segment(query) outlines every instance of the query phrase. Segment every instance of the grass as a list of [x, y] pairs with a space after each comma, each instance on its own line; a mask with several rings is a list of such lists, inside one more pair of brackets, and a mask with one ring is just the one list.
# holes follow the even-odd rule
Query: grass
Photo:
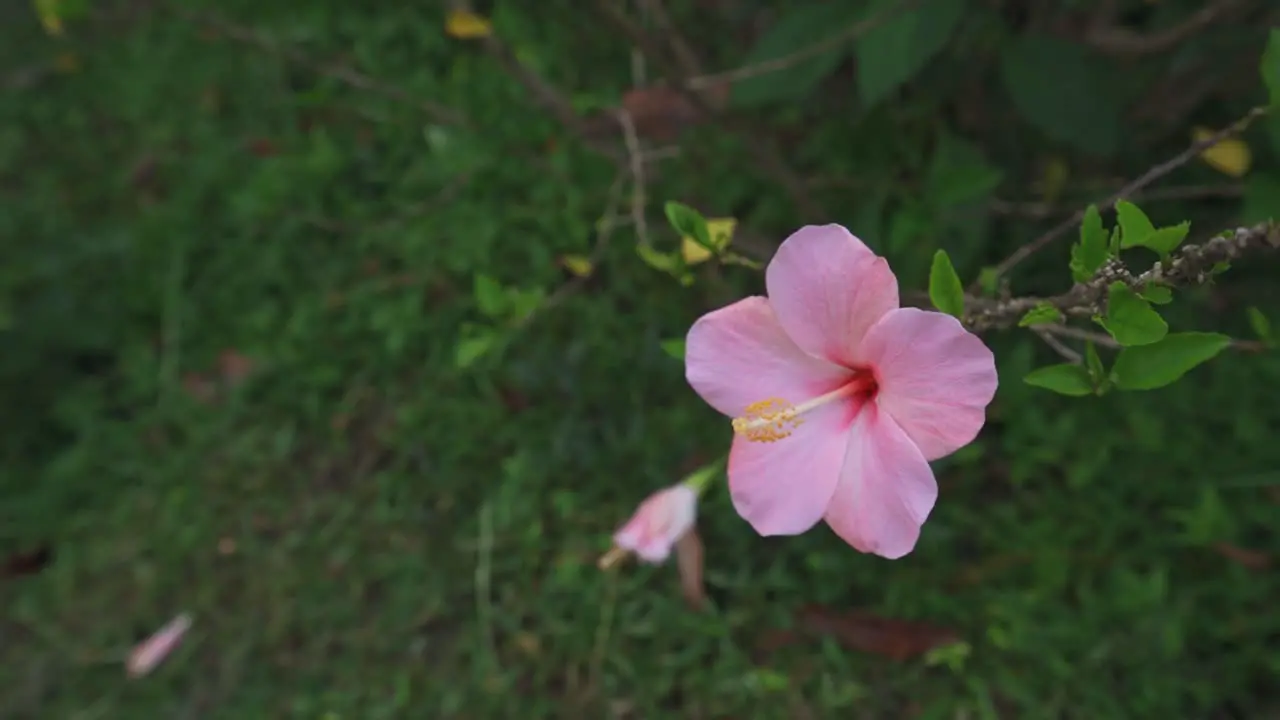
[[[54, 559], [39, 574], [0, 580], [0, 715], [18, 718], [832, 717], [1261, 718], [1278, 711], [1273, 680], [1280, 668], [1277, 576], [1223, 556], [1223, 545], [1275, 553], [1280, 510], [1276, 355], [1226, 355], [1170, 390], [1083, 401], [1049, 396], [1016, 381], [1048, 353], [1020, 332], [993, 336], [1003, 380], [987, 431], [972, 447], [937, 465], [943, 496], [914, 555], [893, 563], [854, 553], [823, 529], [798, 538], [757, 538], [714, 490], [703, 507], [710, 612], [687, 610], [670, 567], [600, 572], [594, 564], [614, 527], [641, 498], [722, 451], [728, 428], [684, 386], [682, 366], [659, 348], [705, 310], [760, 285], [747, 269], [707, 272], [686, 288], [636, 260], [631, 229], [617, 229], [593, 279], [501, 337], [502, 347], [464, 370], [456, 366], [458, 339], [483, 335], [507, 309], [482, 307], [471, 287], [478, 271], [520, 291], [553, 294], [569, 280], [559, 256], [592, 252], [594, 223], [608, 207], [613, 170], [530, 104], [521, 86], [477, 47], [443, 37], [435, 11], [408, 5], [361, 12], [344, 3], [251, 10], [242, 2], [220, 8], [275, 42], [328, 58], [342, 50], [364, 71], [466, 115], [461, 127], [157, 10], [114, 5], [52, 40], [30, 19], [7, 24], [2, 67], [37, 68], [34, 84], [8, 90], [0, 104], [0, 182], [12, 317], [5, 357], [6, 459], [0, 479], [0, 549], [15, 552], [49, 543]], [[946, 625], [966, 644], [903, 663], [845, 649], [832, 636], [773, 649], [761, 640], [810, 604]], [[523, 61], [571, 86], [598, 89], [574, 99], [587, 109], [617, 102], [628, 59], [604, 40], [576, 45], [563, 22], [504, 14]], [[794, 225], [771, 178], [745, 175], [734, 141], [709, 134], [699, 164], [662, 170], [653, 198], [761, 197], [750, 212], [763, 227]], [[1245, 333], [1241, 305], [1280, 306], [1267, 274], [1242, 271], [1236, 293], [1194, 294], [1176, 318]], [[153, 677], [126, 682], [120, 660], [132, 644], [181, 610], [196, 620], [187, 642]], [[894, 249], [907, 284], [934, 248]]]

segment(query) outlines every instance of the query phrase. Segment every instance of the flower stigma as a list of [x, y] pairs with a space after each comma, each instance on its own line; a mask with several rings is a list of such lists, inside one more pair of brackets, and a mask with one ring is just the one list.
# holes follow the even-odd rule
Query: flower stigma
[[835, 390], [795, 405], [781, 398], [775, 397], [752, 403], [745, 408], [744, 414], [731, 420], [734, 432], [753, 442], [772, 443], [789, 437], [804, 421], [804, 414], [835, 401], [855, 397], [865, 401], [874, 397], [879, 387], [871, 371], [858, 370], [848, 382]]

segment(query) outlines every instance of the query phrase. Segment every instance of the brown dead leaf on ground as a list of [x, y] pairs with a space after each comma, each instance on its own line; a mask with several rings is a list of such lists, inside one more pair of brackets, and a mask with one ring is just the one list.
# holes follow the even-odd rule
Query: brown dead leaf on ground
[[6, 557], [0, 567], [0, 580], [32, 575], [36, 574], [44, 570], [53, 560], [53, 551], [50, 545], [42, 545], [30, 550], [13, 553]]
[[249, 140], [246, 144], [246, 148], [250, 153], [259, 158], [268, 158], [278, 155], [280, 151], [274, 142], [268, 138], [260, 137]]
[[235, 387], [244, 381], [254, 372], [256, 364], [252, 359], [233, 349], [225, 349], [220, 354], [218, 360], [219, 373], [224, 384], [229, 387]]
[[1225, 542], [1216, 542], [1212, 547], [1221, 556], [1251, 570], [1264, 570], [1270, 568], [1272, 561], [1270, 555], [1262, 551], [1241, 547]]
[[675, 553], [682, 594], [687, 604], [693, 609], [699, 611], [705, 608], [707, 600], [703, 575], [704, 563], [704, 547], [695, 529], [690, 529], [676, 542]]
[[181, 381], [182, 387], [189, 396], [201, 404], [209, 405], [218, 403], [226, 392], [235, 388], [252, 375], [257, 368], [257, 364], [254, 360], [234, 349], [225, 349], [219, 355], [214, 369], [204, 372], [190, 371], [183, 374]]
[[794, 630], [776, 631], [765, 636], [761, 649], [768, 652], [801, 642], [804, 637], [831, 637], [846, 648], [877, 655], [898, 661], [903, 661], [918, 657], [934, 649], [959, 642], [961, 637], [950, 629], [928, 623], [887, 618], [865, 610], [840, 611], [817, 605], [808, 605], [796, 612]]

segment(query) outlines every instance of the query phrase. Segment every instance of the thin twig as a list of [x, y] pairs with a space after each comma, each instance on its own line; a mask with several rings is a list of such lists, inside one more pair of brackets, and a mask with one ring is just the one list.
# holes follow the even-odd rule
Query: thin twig
[[1163, 30], [1144, 35], [1115, 26], [1099, 27], [1089, 33], [1086, 40], [1092, 46], [1109, 53], [1117, 55], [1142, 55], [1158, 53], [1172, 48], [1219, 19], [1228, 10], [1239, 4], [1239, 0], [1220, 0], [1205, 6], [1177, 25]]
[[1068, 347], [1054, 336], [1048, 328], [1042, 327], [1034, 327], [1032, 328], [1036, 335], [1062, 357], [1069, 362], [1075, 364], [1082, 364], [1083, 358], [1079, 353]]
[[833, 35], [801, 49], [776, 58], [717, 73], [692, 77], [686, 83], [687, 87], [696, 90], [703, 90], [723, 84], [728, 84], [784, 70], [812, 58], [837, 50], [900, 14], [918, 5], [921, 0], [907, 0], [886, 6], [871, 16]]
[[701, 63], [693, 49], [678, 30], [675, 25], [661, 0], [638, 0], [638, 4], [641, 11], [653, 20], [659, 32], [666, 37], [672, 48], [676, 60], [680, 65], [684, 75], [692, 77], [702, 74]]
[[1137, 291], [1153, 283], [1173, 287], [1182, 287], [1206, 284], [1212, 277], [1218, 265], [1251, 253], [1280, 250], [1280, 227], [1268, 222], [1253, 226], [1226, 231], [1202, 243], [1185, 245], [1166, 260], [1157, 262], [1149, 270], [1135, 275], [1117, 260], [1110, 261], [1087, 283], [1078, 283], [1067, 292], [1051, 297], [1035, 297], [1031, 296], [993, 300], [976, 297], [968, 298], [964, 324], [976, 332], [1013, 326], [1030, 310], [1041, 305], [1052, 306], [1066, 316], [1089, 317], [1103, 313], [1110, 286], [1115, 282], [1122, 282]]
[[534, 318], [559, 305], [581, 289], [593, 274], [595, 266], [600, 262], [607, 251], [613, 232], [618, 226], [616, 219], [617, 210], [621, 200], [621, 192], [627, 171], [623, 170], [615, 178], [610, 188], [605, 210], [597, 224], [597, 234], [595, 243], [588, 257], [589, 272], [575, 277], [561, 285], [553, 292], [531, 313], [523, 317], [511, 330], [518, 331], [528, 326]]
[[634, 45], [639, 47], [649, 61], [656, 64], [674, 88], [678, 88], [694, 107], [709, 118], [718, 118], [722, 127], [729, 133], [740, 137], [755, 160], [761, 172], [781, 183], [799, 210], [810, 218], [810, 222], [822, 222], [826, 214], [812, 198], [804, 184], [783, 159], [775, 145], [763, 134], [739, 123], [712, 106], [703, 93], [691, 90], [677, 64], [669, 60], [659, 44], [645, 30], [622, 11], [619, 5], [611, 0], [597, 0], [596, 5], [601, 15], [624, 34]]
[[234, 24], [218, 16], [208, 13], [174, 9], [177, 16], [191, 22], [211, 29], [230, 39], [255, 47], [264, 52], [308, 68], [320, 74], [334, 78], [350, 86], [417, 108], [437, 122], [449, 125], [467, 125], [467, 119], [462, 113], [438, 103], [418, 97], [401, 87], [365, 75], [346, 65], [318, 61], [293, 48], [282, 45], [265, 35]]
[[615, 111], [615, 115], [623, 131], [625, 144], [628, 151], [632, 188], [630, 207], [630, 215], [634, 223], [638, 239], [644, 245], [650, 244], [645, 217], [646, 199], [646, 185], [642, 150], [630, 112], [624, 109]]
[[[1244, 186], [1240, 184], [1225, 184], [1221, 185], [1201, 185], [1151, 189], [1130, 195], [1130, 200], [1148, 202], [1209, 199], [1212, 198], [1238, 198], [1244, 194]], [[1073, 212], [1071, 209], [1044, 202], [1034, 202], [1018, 203], [997, 198], [993, 198], [988, 205], [993, 213], [1035, 219], [1041, 219]]]
[[[1145, 173], [1097, 204], [1106, 207], [1113, 206], [1117, 201], [1133, 197], [1138, 191], [1182, 166], [1208, 148], [1229, 137], [1239, 134], [1249, 127], [1254, 121], [1267, 113], [1266, 107], [1255, 107], [1242, 117], [1225, 128], [1216, 132], [1202, 140], [1196, 141], [1176, 156], [1151, 168]], [[1039, 237], [1019, 248], [994, 268], [995, 278], [1003, 276], [1014, 267], [1077, 226], [1085, 215], [1085, 210], [1081, 209]], [[970, 288], [970, 292], [977, 293], [981, 286], [976, 282]]]

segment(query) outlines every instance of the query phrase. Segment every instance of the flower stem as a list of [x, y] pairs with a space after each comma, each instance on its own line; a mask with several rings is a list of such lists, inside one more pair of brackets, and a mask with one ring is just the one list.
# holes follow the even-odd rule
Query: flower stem
[[727, 459], [727, 454], [709, 464], [703, 466], [691, 473], [682, 480], [682, 484], [692, 489], [700, 496], [710, 483], [712, 479], [717, 477], [723, 472]]

